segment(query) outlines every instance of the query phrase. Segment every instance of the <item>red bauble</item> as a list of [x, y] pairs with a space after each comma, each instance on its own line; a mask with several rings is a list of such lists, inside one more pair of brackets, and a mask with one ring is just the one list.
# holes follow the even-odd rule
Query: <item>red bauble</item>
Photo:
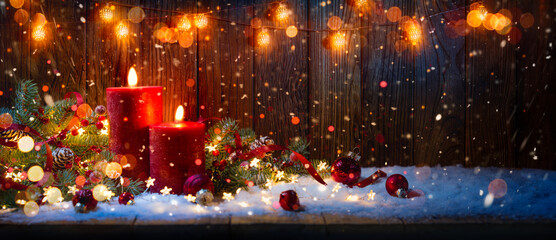
[[84, 210], [86, 211], [95, 209], [98, 203], [96, 199], [94, 199], [92, 191], [88, 189], [82, 189], [75, 193], [72, 199], [73, 206], [76, 206], [77, 202], [83, 205], [85, 209]]
[[101, 130], [100, 129], [104, 128], [104, 124], [103, 123], [99, 121], [100, 122], [98, 122], [95, 124], [97, 128], [97, 129]]
[[134, 204], [134, 195], [128, 192], [124, 192], [119, 196], [118, 200], [119, 204], [124, 205], [130, 205]]
[[354, 158], [350, 157], [340, 157], [332, 164], [331, 169], [331, 174], [334, 180], [334, 181], [345, 184], [350, 186], [356, 183], [359, 179], [361, 175], [361, 168], [358, 163]]
[[407, 197], [408, 189], [408, 182], [406, 178], [402, 175], [398, 174], [393, 174], [387, 178], [386, 183], [385, 182], [387, 192], [392, 196], [397, 197], [403, 197], [403, 198]]
[[281, 207], [285, 210], [290, 211], [296, 211], [300, 209], [300, 206], [299, 199], [296, 192], [292, 190], [288, 190], [281, 193], [279, 202]]
[[185, 182], [183, 187], [183, 191], [184, 195], [192, 194], [194, 197], [198, 191], [202, 189], [206, 189], [212, 192], [214, 192], [214, 185], [209, 176], [201, 174], [196, 174], [187, 178]]

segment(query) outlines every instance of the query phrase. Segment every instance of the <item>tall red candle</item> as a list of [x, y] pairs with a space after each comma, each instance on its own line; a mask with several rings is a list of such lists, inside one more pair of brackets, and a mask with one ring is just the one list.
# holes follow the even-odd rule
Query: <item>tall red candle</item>
[[113, 153], [125, 156], [125, 163], [122, 163], [123, 169], [122, 175], [128, 177], [141, 180], [146, 180], [149, 176], [150, 167], [149, 160], [149, 126], [163, 121], [163, 112], [162, 87], [156, 86], [134, 87], [137, 77], [133, 68], [131, 68], [128, 80], [131, 87], [119, 87], [107, 88], [107, 106], [108, 116], [110, 123], [110, 133], [109, 148]]
[[189, 176], [196, 174], [203, 174], [205, 170], [205, 154], [204, 150], [205, 124], [196, 122], [177, 121], [175, 122], [168, 122], [152, 125], [150, 127], [150, 171], [151, 177], [155, 179], [154, 185], [150, 187], [151, 192], [159, 192], [166, 187], [171, 189], [172, 194], [183, 194], [183, 184]]

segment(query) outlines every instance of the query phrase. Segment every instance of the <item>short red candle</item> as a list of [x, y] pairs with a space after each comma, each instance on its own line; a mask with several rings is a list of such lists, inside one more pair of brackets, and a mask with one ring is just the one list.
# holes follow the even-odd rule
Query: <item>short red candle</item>
[[126, 163], [123, 164], [123, 176], [129, 177], [140, 180], [146, 180], [149, 176], [150, 165], [149, 162], [149, 125], [159, 123], [163, 121], [163, 110], [162, 87], [158, 86], [146, 86], [144, 87], [121, 87], [107, 88], [107, 107], [110, 129], [109, 148], [114, 154], [126, 155]]
[[154, 193], [159, 193], [164, 187], [171, 188], [171, 194], [183, 194], [183, 185], [188, 177], [195, 174], [203, 174], [205, 170], [205, 154], [204, 150], [205, 128], [205, 124], [196, 122], [180, 121], [182, 122], [168, 122], [152, 125], [150, 128], [150, 171], [151, 177], [155, 179], [154, 185], [150, 187], [150, 191]]

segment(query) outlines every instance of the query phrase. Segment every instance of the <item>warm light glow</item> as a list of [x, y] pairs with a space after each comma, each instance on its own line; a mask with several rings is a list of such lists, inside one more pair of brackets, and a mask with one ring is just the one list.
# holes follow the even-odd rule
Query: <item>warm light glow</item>
[[330, 43], [331, 47], [334, 49], [341, 49], [345, 46], [347, 42], [345, 37], [345, 33], [343, 33], [337, 32], [331, 36]]
[[286, 35], [291, 38], [295, 37], [298, 33], [298, 29], [294, 26], [292, 25], [293, 26], [289, 26], [286, 30]]
[[134, 68], [132, 68], [134, 67], [130, 68], [128, 75], [128, 85], [131, 87], [135, 87], [137, 85], [138, 81], [137, 73], [136, 72]]
[[38, 25], [34, 27], [33, 26], [32, 35], [33, 40], [38, 41], [42, 41], [46, 39], [46, 33], [45, 26]]
[[105, 172], [106, 176], [112, 179], [114, 179], [120, 177], [122, 172], [122, 167], [119, 163], [115, 162], [110, 162], [112, 163], [107, 164], [105, 170]]
[[32, 217], [36, 216], [39, 212], [39, 205], [34, 201], [28, 201], [24, 206], [23, 210], [25, 215], [28, 217]]
[[98, 201], [103, 201], [109, 198], [111, 194], [109, 190], [105, 185], [99, 184], [92, 189], [94, 199]]
[[115, 6], [111, 5], [106, 5], [108, 6], [104, 6], [99, 12], [99, 17], [105, 22], [110, 22], [113, 20], [114, 16], [114, 12]]
[[258, 46], [265, 47], [269, 45], [270, 43], [270, 35], [265, 31], [261, 31], [257, 36], [256, 42]]
[[409, 41], [413, 44], [411, 45], [417, 45], [417, 43], [421, 38], [421, 31], [419, 27], [416, 22], [412, 21], [408, 23], [407, 24], [406, 33], [407, 33], [406, 37], [408, 41]]
[[63, 200], [62, 194], [60, 190], [61, 189], [59, 189], [55, 187], [50, 187], [45, 190], [44, 195], [48, 202], [48, 203], [52, 204], [60, 202]]
[[365, 7], [368, 3], [367, 1], [369, 0], [355, 0], [355, 6], [359, 7], [362, 8], [360, 7]]
[[182, 121], [184, 118], [184, 108], [181, 104], [177, 109], [175, 115], [175, 121]]
[[122, 39], [126, 38], [129, 34], [129, 29], [127, 25], [123, 22], [119, 22], [116, 26], [115, 28], [115, 32], [118, 39]]
[[289, 10], [283, 5], [279, 5], [275, 10], [275, 19], [279, 21], [286, 21], [288, 19], [289, 15]]
[[190, 21], [187, 16], [188, 15], [183, 15], [179, 20], [176, 26], [176, 28], [180, 30], [181, 31], [188, 31], [192, 26]]
[[41, 180], [43, 178], [44, 174], [42, 167], [35, 165], [28, 169], [27, 173], [28, 179], [29, 181], [33, 182], [37, 182]]
[[208, 19], [205, 15], [201, 14], [200, 15], [196, 15], [194, 18], [194, 23], [197, 28], [202, 29], [208, 26]]
[[22, 152], [29, 152], [32, 150], [33, 150], [35, 143], [33, 139], [29, 136], [24, 136], [18, 140], [18, 149]]

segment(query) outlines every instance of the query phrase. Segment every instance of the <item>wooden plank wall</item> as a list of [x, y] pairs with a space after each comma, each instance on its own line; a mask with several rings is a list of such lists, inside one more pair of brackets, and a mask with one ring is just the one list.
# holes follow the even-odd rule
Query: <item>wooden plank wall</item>
[[[363, 166], [408, 165], [446, 165], [516, 167], [556, 169], [556, 152], [553, 148], [556, 131], [556, 110], [549, 104], [555, 101], [555, 59], [552, 55], [555, 24], [554, 2], [546, 0], [527, 1], [487, 0], [483, 3], [492, 13], [504, 8], [512, 11], [514, 27], [520, 32], [505, 36], [481, 28], [471, 29], [464, 24], [471, 0], [382, 0], [370, 1], [362, 8], [357, 8], [351, 0], [322, 1], [318, 0], [284, 1], [292, 13], [286, 22], [276, 23], [265, 17], [266, 11], [275, 1], [230, 0], [224, 1], [117, 0], [117, 18], [125, 18], [131, 6], [142, 6], [147, 16], [141, 23], [130, 24], [132, 35], [124, 40], [115, 39], [113, 28], [116, 23], [101, 23], [97, 16], [103, 1], [25, 1], [23, 8], [31, 16], [42, 12], [48, 19], [49, 41], [40, 44], [30, 39], [30, 22], [19, 25], [13, 19], [16, 11], [7, 0], [0, 0], [0, 92], [0, 106], [10, 106], [14, 87], [19, 80], [32, 78], [41, 86], [49, 86], [47, 93], [57, 100], [70, 91], [81, 92], [91, 106], [105, 104], [105, 88], [124, 85], [129, 67], [135, 66], [142, 85], [165, 86], [164, 120], [172, 120], [177, 105], [185, 105], [187, 119], [226, 117], [237, 119], [243, 127], [253, 127], [259, 134], [270, 136], [279, 144], [286, 144], [302, 137], [311, 140], [310, 158], [333, 160], [357, 147], [361, 149]], [[177, 43], [162, 43], [152, 35], [163, 23], [170, 27], [178, 13], [209, 13], [209, 27], [191, 32], [196, 40], [191, 47], [183, 48]], [[416, 17], [424, 37], [414, 46], [403, 48], [399, 23], [388, 21], [387, 9], [398, 6], [404, 16]], [[341, 17], [347, 43], [340, 51], [327, 49], [322, 42], [331, 32], [327, 20], [333, 16]], [[267, 31], [272, 41], [268, 47], [256, 46], [253, 41], [260, 31]], [[528, 12], [534, 15], [534, 25], [526, 29], [520, 26], [520, 16]], [[295, 38], [286, 37], [284, 28], [293, 24], [300, 30]], [[250, 27], [259, 20], [261, 27]], [[300, 123], [292, 124], [294, 117]]]

